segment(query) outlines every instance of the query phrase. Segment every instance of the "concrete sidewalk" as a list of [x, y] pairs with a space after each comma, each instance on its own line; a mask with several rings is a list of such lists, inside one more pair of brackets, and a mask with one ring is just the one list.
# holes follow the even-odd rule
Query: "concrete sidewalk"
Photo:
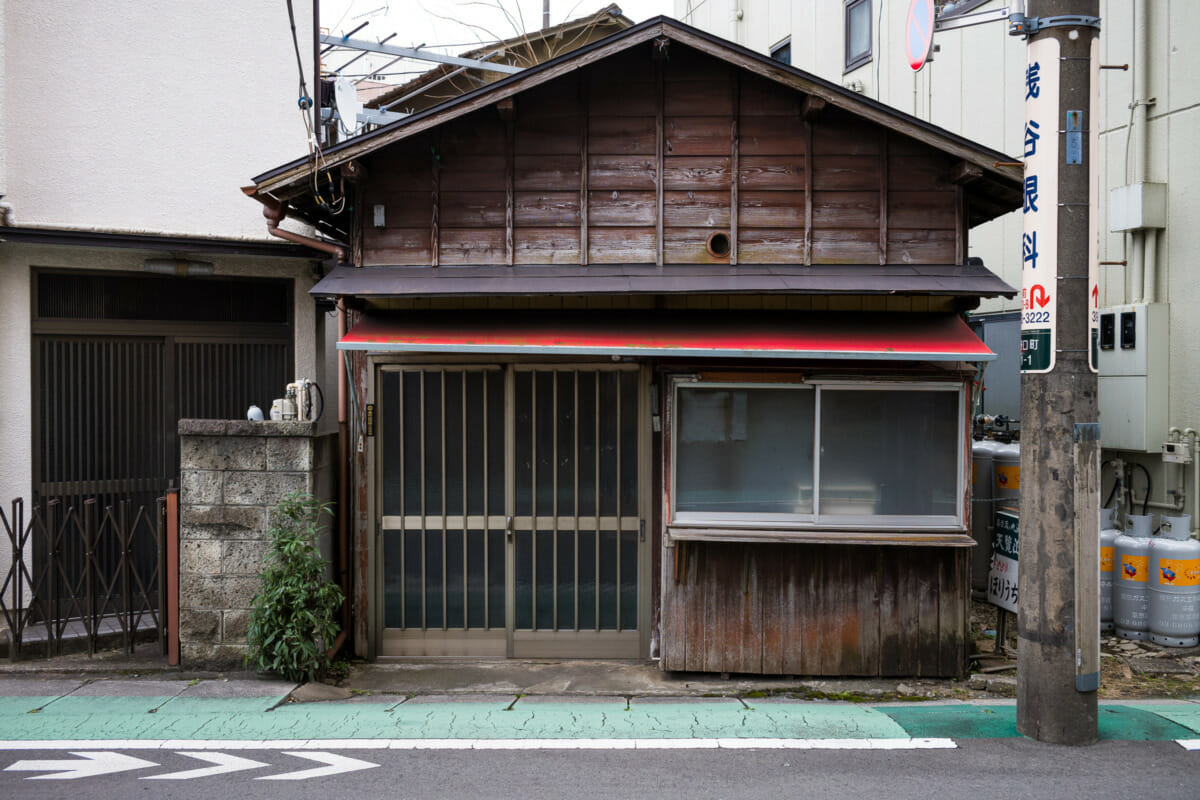
[[[285, 742], [295, 746], [418, 747], [527, 745], [539, 742], [558, 747], [600, 742], [613, 746], [677, 746], [772, 747], [784, 743], [832, 741], [918, 746], [923, 742], [1017, 737], [1013, 701], [846, 702], [805, 700], [780, 695], [706, 697], [684, 678], [688, 692], [671, 696], [639, 692], [608, 694], [559, 693], [533, 695], [501, 691], [470, 694], [400, 693], [340, 690], [320, 685], [302, 686], [245, 675], [183, 679], [100, 677], [0, 676], [0, 747], [11, 750], [64, 742], [111, 747], [198, 746], [219, 747]], [[1103, 703], [1100, 709], [1100, 736], [1110, 740], [1172, 740], [1200, 746], [1200, 701]]]

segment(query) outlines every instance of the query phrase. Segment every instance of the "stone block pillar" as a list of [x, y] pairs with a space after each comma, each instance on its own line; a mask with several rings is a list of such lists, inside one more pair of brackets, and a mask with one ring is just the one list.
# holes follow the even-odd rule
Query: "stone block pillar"
[[[241, 663], [246, 650], [247, 623], [252, 598], [259, 588], [258, 574], [271, 548], [267, 533], [273, 507], [287, 495], [298, 490], [326, 502], [334, 500], [335, 436], [316, 436], [316, 424], [307, 422], [180, 420], [179, 425], [181, 452], [180, 531], [180, 641], [182, 662], [186, 665], [234, 666]], [[333, 552], [329, 540], [334, 518], [322, 517], [327, 527], [322, 552]]]

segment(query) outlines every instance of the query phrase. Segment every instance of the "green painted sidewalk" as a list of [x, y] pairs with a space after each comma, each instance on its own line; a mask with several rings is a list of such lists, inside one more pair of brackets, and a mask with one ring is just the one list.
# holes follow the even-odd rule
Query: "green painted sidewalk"
[[[929, 703], [875, 705], [760, 699], [744, 702], [734, 698], [580, 698], [562, 697], [516, 698], [505, 696], [482, 699], [372, 697], [342, 702], [282, 703], [282, 697], [76, 696], [0, 697], [0, 741], [98, 740], [195, 740], [232, 741], [418, 739], [834, 739], [1017, 738], [1015, 704]], [[1100, 737], [1111, 740], [1183, 740], [1200, 738], [1200, 703], [1101, 705]]]

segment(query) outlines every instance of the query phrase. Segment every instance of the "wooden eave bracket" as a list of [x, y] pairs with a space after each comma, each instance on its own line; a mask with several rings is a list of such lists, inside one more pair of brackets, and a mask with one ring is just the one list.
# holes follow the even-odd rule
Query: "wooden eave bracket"
[[815, 122], [827, 105], [827, 101], [812, 94], [807, 94], [802, 102], [800, 114], [803, 120], [807, 122]]
[[982, 167], [964, 160], [957, 163], [952, 169], [950, 175], [950, 181], [955, 184], [960, 185], [965, 185], [973, 182], [983, 177], [983, 171]]

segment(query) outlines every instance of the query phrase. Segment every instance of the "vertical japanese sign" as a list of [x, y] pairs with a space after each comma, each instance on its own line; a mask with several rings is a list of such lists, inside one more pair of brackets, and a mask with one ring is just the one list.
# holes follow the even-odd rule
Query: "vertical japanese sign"
[[993, 551], [987, 586], [987, 600], [992, 604], [1004, 609], [1017, 613], [1018, 588], [1018, 564], [1019, 518], [1018, 513], [1006, 511], [996, 511], [994, 517]]
[[1089, 201], [1089, 289], [1088, 293], [1089, 355], [1089, 368], [1094, 373], [1098, 372], [1099, 328], [1099, 240], [1100, 236], [1098, 202], [1100, 196], [1099, 141], [1100, 84], [1099, 77], [1099, 37], [1094, 37], [1091, 44], [1090, 109], [1088, 122], [1089, 134], [1089, 172], [1090, 178]]
[[1045, 37], [1029, 45], [1025, 78], [1024, 181], [1022, 255], [1021, 372], [1050, 372], [1055, 366], [1057, 289], [1059, 129], [1059, 42], [1054, 37]]

